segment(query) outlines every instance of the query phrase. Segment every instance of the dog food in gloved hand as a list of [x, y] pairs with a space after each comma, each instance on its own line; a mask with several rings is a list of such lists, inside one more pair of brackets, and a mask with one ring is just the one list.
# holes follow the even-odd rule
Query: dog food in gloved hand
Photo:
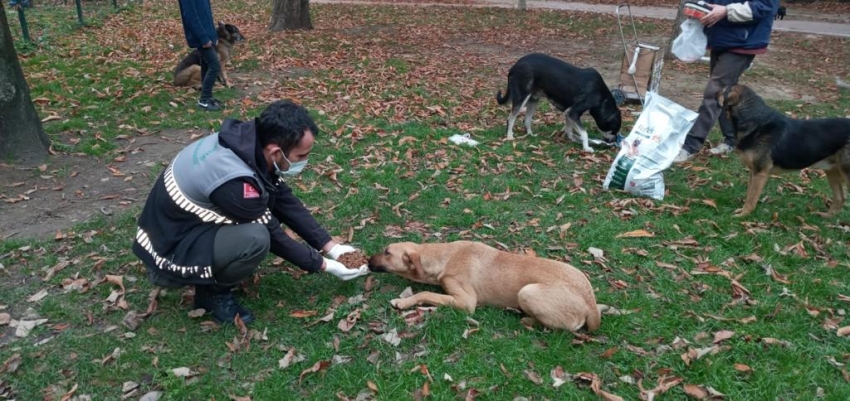
[[697, 113], [687, 109], [676, 103], [653, 92], [647, 92], [644, 108], [630, 133], [622, 142], [621, 148], [603, 183], [603, 189], [620, 189], [632, 194], [662, 200], [665, 193], [665, 186], [662, 172], [669, 167], [683, 145], [685, 137], [697, 118]]
[[368, 261], [362, 252], [350, 252], [342, 255], [336, 260], [341, 263], [350, 269], [357, 269], [364, 265], [368, 263]]

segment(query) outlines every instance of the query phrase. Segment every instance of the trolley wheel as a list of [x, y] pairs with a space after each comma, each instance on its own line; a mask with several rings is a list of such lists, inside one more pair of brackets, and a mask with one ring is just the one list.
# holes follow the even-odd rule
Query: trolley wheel
[[611, 92], [615, 100], [617, 106], [621, 106], [622, 105], [626, 102], [627, 98], [625, 92], [620, 89], [616, 88], [618, 89], [612, 89]]

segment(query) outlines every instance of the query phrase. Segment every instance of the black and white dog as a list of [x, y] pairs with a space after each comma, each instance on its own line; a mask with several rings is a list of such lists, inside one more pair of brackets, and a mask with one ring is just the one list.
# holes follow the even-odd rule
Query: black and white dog
[[503, 98], [500, 89], [496, 95], [497, 102], [501, 105], [511, 99], [512, 107], [507, 123], [507, 139], [512, 141], [514, 123], [521, 109], [526, 106], [525, 119], [526, 132], [531, 135], [531, 124], [534, 112], [541, 97], [546, 97], [554, 107], [565, 115], [565, 126], [564, 131], [571, 140], [578, 141], [572, 131], [578, 132], [584, 150], [590, 152], [594, 151], [589, 145], [588, 135], [581, 122], [581, 116], [589, 111], [606, 142], [611, 143], [615, 141], [621, 127], [621, 114], [614, 98], [599, 72], [592, 68], [580, 68], [545, 54], [533, 53], [522, 57], [509, 69], [507, 92]]

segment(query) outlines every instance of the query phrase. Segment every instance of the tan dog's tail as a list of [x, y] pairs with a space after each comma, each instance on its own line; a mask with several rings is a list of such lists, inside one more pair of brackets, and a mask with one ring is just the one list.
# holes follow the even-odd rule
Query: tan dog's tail
[[601, 313], [600, 308], [594, 305], [590, 310], [589, 314], [586, 316], [585, 325], [588, 332], [592, 332], [598, 330], [601, 324]]

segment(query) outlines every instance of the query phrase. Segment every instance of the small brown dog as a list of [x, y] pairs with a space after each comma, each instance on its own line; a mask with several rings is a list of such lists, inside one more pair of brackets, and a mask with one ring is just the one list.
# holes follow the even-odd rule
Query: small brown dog
[[754, 210], [770, 174], [786, 171], [797, 171], [807, 167], [824, 170], [833, 193], [832, 203], [826, 215], [831, 216], [839, 212], [845, 202], [845, 192], [850, 181], [850, 119], [841, 117], [804, 120], [790, 118], [771, 108], [749, 87], [742, 85], [734, 85], [717, 92], [716, 99], [736, 130], [736, 150], [749, 172], [749, 178], [745, 203], [738, 216], [746, 216]]
[[[223, 81], [227, 87], [232, 87], [232, 83], [226, 73], [226, 66], [230, 60], [232, 49], [235, 43], [243, 41], [244, 37], [236, 26], [219, 22], [219, 24], [216, 30], [218, 38], [215, 48], [219, 59], [221, 71], [218, 80]], [[203, 78], [201, 75], [201, 52], [195, 49], [184, 57], [176, 67], [173, 72], [173, 86], [187, 86], [200, 90]]]
[[478, 242], [457, 241], [449, 243], [421, 244], [406, 242], [390, 244], [383, 253], [373, 255], [369, 261], [369, 269], [374, 272], [389, 272], [416, 282], [442, 286], [447, 293], [420, 292], [410, 297], [390, 301], [395, 308], [404, 309], [421, 304], [448, 305], [473, 313], [477, 305], [489, 305], [519, 309], [530, 316], [530, 323], [539, 322], [550, 328], [568, 330], [574, 332], [584, 326], [589, 332], [599, 329], [601, 318], [591, 284], [585, 275], [573, 266], [552, 260], [504, 252]]

